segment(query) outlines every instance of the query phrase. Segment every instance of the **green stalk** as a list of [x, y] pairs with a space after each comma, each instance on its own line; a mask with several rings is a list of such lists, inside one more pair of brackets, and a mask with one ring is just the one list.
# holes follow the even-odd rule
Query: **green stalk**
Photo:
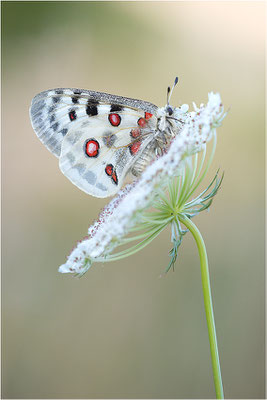
[[183, 215], [179, 215], [179, 219], [189, 230], [192, 234], [196, 242], [198, 249], [200, 259], [202, 282], [204, 301], [208, 330], [212, 363], [213, 372], [216, 395], [216, 399], [223, 399], [224, 397], [220, 366], [219, 356], [217, 343], [216, 332], [213, 310], [211, 292], [209, 274], [208, 264], [208, 260], [205, 246], [204, 241], [198, 229], [195, 225], [190, 219]]

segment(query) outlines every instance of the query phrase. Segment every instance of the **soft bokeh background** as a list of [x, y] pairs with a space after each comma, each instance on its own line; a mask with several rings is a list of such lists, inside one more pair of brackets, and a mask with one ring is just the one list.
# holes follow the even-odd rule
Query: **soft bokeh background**
[[263, 2], [42, 2], [2, 2], [3, 196], [2, 321], [3, 358], [2, 393], [3, 398], [214, 398], [214, 393], [209, 346], [203, 303], [199, 261], [195, 244], [189, 233], [184, 239], [175, 271], [160, 280], [159, 276], [167, 264], [170, 245], [170, 232], [166, 231], [146, 249], [131, 258], [102, 266], [97, 264], [80, 280], [56, 272], [76, 242], [86, 234], [87, 228], [107, 201], [90, 197], [71, 184], [60, 172], [57, 159], [39, 142], [32, 129], [28, 115], [31, 99], [37, 92], [55, 87], [79, 87], [148, 100], [160, 106], [165, 104], [166, 89], [177, 74], [181, 79], [173, 95], [172, 105], [206, 102], [208, 91], [219, 91], [229, 113], [218, 133], [218, 146], [210, 178], [219, 166], [226, 172], [223, 186], [209, 211], [195, 218], [207, 245], [222, 371], [226, 398], [264, 398], [264, 60], [265, 6]]

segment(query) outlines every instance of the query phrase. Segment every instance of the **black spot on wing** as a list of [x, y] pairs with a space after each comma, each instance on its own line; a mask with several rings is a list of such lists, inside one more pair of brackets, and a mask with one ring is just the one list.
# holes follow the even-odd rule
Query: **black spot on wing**
[[97, 106], [93, 105], [89, 105], [91, 106], [87, 106], [86, 111], [87, 115], [90, 116], [94, 116], [98, 114]]
[[123, 106], [118, 105], [116, 104], [112, 104], [110, 108], [110, 112], [122, 111], [123, 110]]
[[57, 89], [59, 90], [55, 90], [55, 94], [52, 98], [53, 103], [55, 104], [59, 102], [60, 102], [61, 98], [62, 93], [63, 95], [63, 90]]
[[72, 98], [72, 103], [75, 104], [77, 104], [79, 99], [78, 96], [72, 96], [71, 100]]
[[87, 115], [90, 116], [94, 116], [98, 114], [98, 110], [97, 105], [100, 103], [97, 100], [93, 99], [89, 99], [87, 104], [86, 111]]
[[71, 98], [73, 104], [77, 104], [79, 102], [80, 96], [82, 92], [82, 90], [80, 89], [77, 89], [73, 90], [74, 97], [73, 95]]

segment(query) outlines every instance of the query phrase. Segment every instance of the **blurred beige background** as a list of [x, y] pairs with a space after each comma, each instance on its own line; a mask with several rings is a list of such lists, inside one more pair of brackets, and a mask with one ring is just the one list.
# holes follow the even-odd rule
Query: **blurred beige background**
[[219, 167], [226, 172], [223, 186], [210, 209], [194, 219], [202, 233], [208, 250], [214, 306], [225, 394], [226, 398], [264, 398], [264, 92], [265, 88], [264, 69], [265, 6], [263, 2], [188, 2], [2, 2], [2, 157], [3, 161], [2, 322], [2, 397], [8, 398], [215, 398], [202, 293], [199, 262], [195, 243], [189, 234], [184, 238], [175, 272], [170, 271], [164, 279], [159, 276], [168, 263], [170, 232], [166, 231], [148, 247], [131, 258], [101, 266], [96, 264], [81, 280], [56, 272], [77, 241], [86, 235], [87, 229], [106, 202], [86, 195], [69, 182], [60, 172], [57, 159], [39, 142], [31, 127], [28, 111], [32, 96], [43, 90], [56, 87], [79, 87], [143, 99], [161, 106], [165, 105], [166, 89], [178, 74], [180, 81], [172, 97], [172, 105], [206, 102], [208, 91], [219, 91], [229, 113], [218, 133], [218, 146], [210, 177]]

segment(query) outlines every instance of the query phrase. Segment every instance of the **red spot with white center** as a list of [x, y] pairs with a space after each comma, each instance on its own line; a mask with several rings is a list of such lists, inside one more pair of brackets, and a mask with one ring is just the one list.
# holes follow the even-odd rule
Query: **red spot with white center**
[[138, 122], [137, 122], [139, 126], [143, 128], [144, 127], [146, 126], [147, 122], [144, 118], [139, 118]]
[[140, 136], [141, 132], [139, 128], [134, 128], [136, 129], [132, 129], [130, 133], [130, 134], [132, 138], [136, 138]]
[[113, 165], [112, 164], [108, 164], [105, 169], [106, 174], [110, 176], [112, 175], [113, 171]]
[[105, 169], [106, 174], [111, 177], [112, 180], [117, 186], [118, 182], [117, 175], [115, 170], [112, 164], [108, 164]]
[[141, 145], [141, 141], [138, 141], [134, 142], [131, 146], [130, 144], [129, 148], [131, 155], [133, 155], [137, 154], [137, 153], [139, 150]]
[[121, 121], [121, 119], [120, 115], [115, 113], [110, 113], [108, 117], [109, 121], [112, 126], [119, 126]]
[[145, 113], [145, 118], [146, 120], [150, 119], [153, 115], [153, 114], [146, 112]]
[[88, 157], [97, 157], [99, 153], [99, 144], [96, 140], [92, 139], [88, 140], [87, 140], [85, 144], [85, 152]]

